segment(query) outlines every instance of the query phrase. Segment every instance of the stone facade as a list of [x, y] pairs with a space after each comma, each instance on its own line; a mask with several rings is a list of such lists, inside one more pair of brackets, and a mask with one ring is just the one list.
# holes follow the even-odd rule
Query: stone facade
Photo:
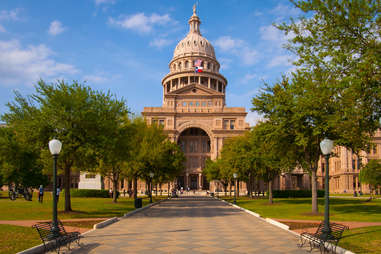
[[219, 71], [220, 65], [215, 55], [213, 46], [200, 34], [200, 20], [194, 11], [189, 21], [190, 28], [187, 36], [179, 42], [174, 51], [173, 57], [169, 64], [169, 73], [162, 79], [163, 95], [163, 102], [161, 107], [145, 107], [142, 113], [148, 124], [161, 124], [171, 140], [180, 145], [186, 157], [186, 168], [182, 175], [177, 180], [177, 186], [198, 190], [205, 189], [209, 190], [210, 186], [202, 172], [207, 158], [216, 159], [226, 138], [242, 135], [249, 127], [245, 120], [246, 115], [245, 108], [239, 107], [227, 107], [225, 101], [225, 95], [227, 80]]
[[[360, 154], [360, 160], [353, 152], [342, 146], [338, 146], [334, 148], [334, 155], [329, 160], [329, 172], [330, 178], [329, 185], [330, 193], [349, 193], [354, 194], [354, 192], [359, 193], [360, 191], [364, 193], [369, 193], [369, 185], [361, 183], [359, 180], [359, 174], [361, 167], [367, 164], [370, 159], [381, 159], [381, 132], [379, 129], [375, 134], [373, 141], [373, 147], [367, 152], [363, 150]], [[319, 183], [319, 188], [324, 189], [324, 176], [325, 162], [324, 158], [321, 158], [317, 174]]]

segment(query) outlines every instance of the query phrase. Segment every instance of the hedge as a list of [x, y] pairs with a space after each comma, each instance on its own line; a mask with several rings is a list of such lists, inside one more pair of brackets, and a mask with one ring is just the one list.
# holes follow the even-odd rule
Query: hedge
[[[310, 190], [273, 190], [273, 197], [276, 198], [303, 198], [312, 197], [312, 191]], [[317, 193], [318, 197], [324, 197], [324, 190], [318, 190]]]
[[71, 189], [70, 192], [71, 196], [74, 197], [94, 197], [109, 198], [109, 191], [107, 190], [88, 189], [87, 189]]

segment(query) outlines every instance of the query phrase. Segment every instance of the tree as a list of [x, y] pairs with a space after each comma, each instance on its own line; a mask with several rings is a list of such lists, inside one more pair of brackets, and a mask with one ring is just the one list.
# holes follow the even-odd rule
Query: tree
[[40, 185], [47, 185], [48, 177], [42, 173], [42, 165], [40, 158], [39, 150], [37, 149], [31, 144], [26, 143], [19, 139], [13, 129], [9, 127], [4, 128], [0, 128], [0, 186], [2, 182], [9, 185], [13, 184], [17, 187], [22, 187], [27, 190], [30, 188], [36, 188]]
[[361, 151], [367, 148], [373, 135], [378, 126], [377, 122], [381, 115], [381, 39], [381, 6], [379, 0], [312, 0], [292, 0], [291, 2], [308, 17], [302, 16], [296, 21], [292, 19], [290, 24], [285, 23], [276, 26], [287, 34], [294, 35], [286, 47], [298, 57], [296, 64], [302, 72], [314, 73], [314, 77], [322, 76], [326, 78], [316, 80], [333, 91], [331, 96], [336, 101], [335, 116], [330, 124], [335, 127], [336, 143], [345, 146], [353, 151], [359, 157]]
[[36, 92], [30, 96], [24, 97], [16, 93], [15, 102], [8, 103], [9, 113], [4, 114], [2, 118], [7, 124], [15, 129], [16, 133], [24, 138], [30, 143], [36, 144], [41, 151], [41, 156], [46, 168], [50, 169], [52, 161], [51, 156], [47, 148], [48, 141], [54, 137], [62, 141], [63, 147], [58, 159], [58, 166], [59, 170], [64, 172], [65, 206], [65, 211], [71, 211], [70, 188], [71, 174], [72, 170], [92, 170], [98, 166], [98, 157], [99, 145], [111, 135], [107, 130], [103, 124], [109, 117], [109, 112], [116, 105], [114, 96], [109, 93], [104, 93], [95, 91], [90, 88], [75, 81], [71, 85], [60, 80], [55, 84], [47, 84], [40, 79], [36, 87]]
[[[362, 183], [366, 183], [370, 185], [371, 191], [371, 195], [373, 194], [373, 190], [379, 188], [381, 185], [381, 164], [379, 160], [370, 160], [365, 167], [362, 168], [360, 172], [359, 178]], [[372, 200], [372, 195], [371, 198]]]
[[282, 172], [287, 172], [295, 168], [296, 163], [294, 157], [293, 148], [289, 146], [291, 140], [280, 126], [270, 120], [265, 122], [260, 122], [252, 129], [250, 137], [250, 142], [252, 145], [252, 154], [254, 158], [257, 175], [261, 177], [268, 185], [268, 191], [269, 203], [273, 204], [273, 197], [272, 192], [274, 179]]
[[113, 107], [114, 111], [109, 110], [109, 117], [103, 123], [108, 134], [108, 138], [103, 140], [103, 143], [99, 145], [99, 151], [98, 155], [100, 160], [98, 171], [103, 175], [109, 176], [113, 183], [113, 202], [116, 203], [118, 195], [118, 183], [121, 175], [129, 160], [131, 160], [129, 150], [134, 149], [131, 145], [131, 141], [133, 134], [134, 134], [127, 116], [127, 109], [123, 103], [114, 102], [120, 105]]
[[230, 166], [226, 165], [226, 163], [223, 159], [219, 158], [218, 158], [214, 161], [210, 159], [207, 159], [205, 163], [205, 168], [203, 169], [203, 173], [204, 173], [208, 181], [218, 180], [223, 186], [225, 194], [226, 197], [227, 193], [227, 187], [231, 182], [232, 178], [232, 174]]

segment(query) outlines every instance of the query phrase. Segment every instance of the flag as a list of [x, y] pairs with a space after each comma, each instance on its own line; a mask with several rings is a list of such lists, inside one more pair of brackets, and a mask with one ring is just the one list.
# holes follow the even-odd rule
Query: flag
[[202, 63], [203, 61], [199, 59], [195, 60], [194, 64], [195, 68], [195, 72], [203, 72], [203, 68]]

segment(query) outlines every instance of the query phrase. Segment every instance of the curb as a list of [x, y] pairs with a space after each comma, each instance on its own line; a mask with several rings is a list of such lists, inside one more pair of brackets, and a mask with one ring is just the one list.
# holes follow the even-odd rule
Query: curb
[[[134, 210], [127, 213], [123, 216], [119, 218], [115, 217], [111, 218], [107, 220], [94, 225], [92, 229], [81, 234], [81, 236], [85, 236], [85, 235], [94, 231], [97, 229], [103, 228], [114, 223], [119, 221], [121, 219], [120, 218], [124, 218], [132, 215], [138, 212], [142, 211], [160, 203], [164, 201], [168, 200], [168, 198], [166, 199], [160, 200], [156, 202]], [[45, 245], [42, 244], [35, 246], [25, 250], [19, 252], [16, 254], [37, 254], [44, 253], [44, 246]]]
[[[283, 229], [296, 236], [299, 236], [300, 238], [300, 234], [290, 230], [288, 225], [284, 224], [269, 218], [263, 218], [258, 214], [249, 210], [246, 209], [239, 206], [226, 201], [218, 198], [217, 197], [213, 197], [227, 204], [245, 212], [254, 216], [273, 225]], [[336, 254], [356, 254], [339, 246], [337, 246], [336, 249]]]
[[95, 229], [93, 230], [105, 227], [118, 221], [119, 221], [117, 217], [112, 217], [114, 218], [111, 218], [102, 222], [98, 223], [93, 225], [93, 229]]

